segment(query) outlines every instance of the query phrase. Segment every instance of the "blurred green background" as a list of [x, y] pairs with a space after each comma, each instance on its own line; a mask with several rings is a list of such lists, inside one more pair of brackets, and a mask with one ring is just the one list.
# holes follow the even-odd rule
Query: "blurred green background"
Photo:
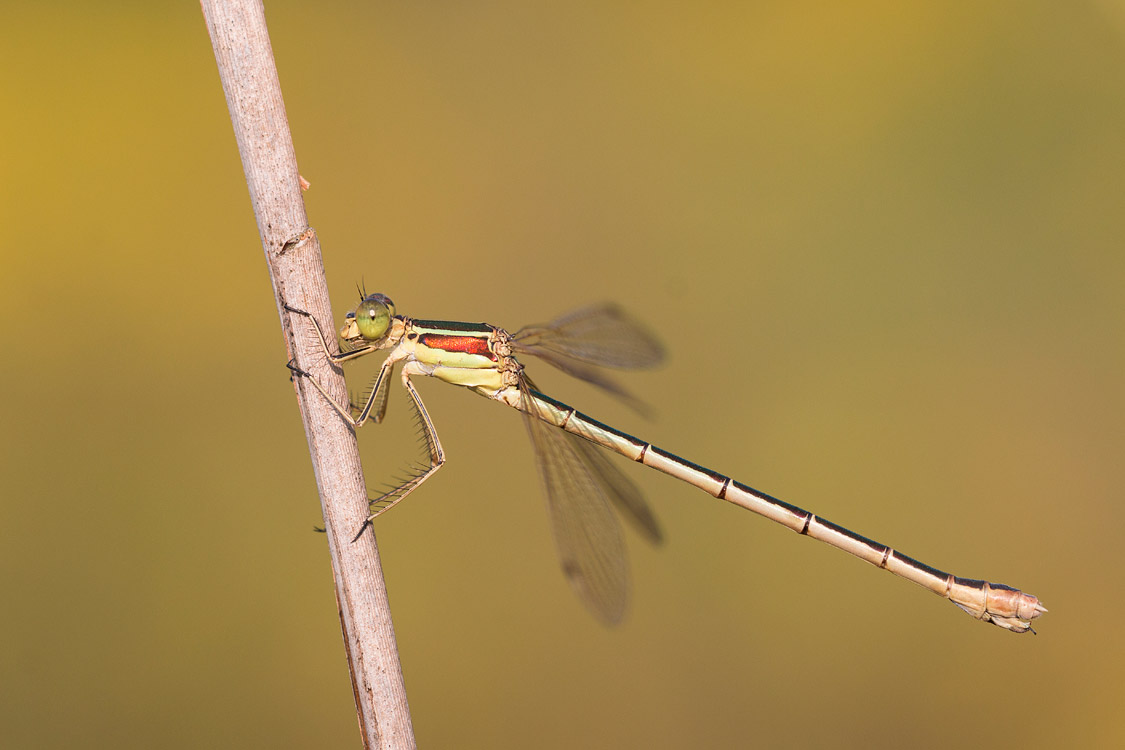
[[[961, 3], [269, 3], [268, 19], [313, 224], [320, 233], [337, 317], [355, 303], [354, 283], [390, 294], [404, 314], [519, 327], [596, 300], [616, 299], [662, 332], [672, 355], [667, 368], [628, 381], [658, 412], [649, 423], [587, 387], [532, 363], [543, 389], [599, 418], [957, 574], [1005, 582], [1039, 595], [1050, 609], [1032, 638], [977, 623], [933, 595], [658, 474], [622, 464], [661, 517], [669, 542], [657, 551], [630, 537], [633, 602], [624, 626], [606, 631], [587, 615], [558, 572], [526, 435], [516, 413], [446, 385], [419, 384], [450, 458], [444, 470], [376, 526], [417, 736], [423, 747], [1119, 747], [1125, 742], [1122, 549], [1125, 173], [1125, 7], [1109, 1]], [[358, 747], [355, 719], [315, 491], [277, 315], [212, 51], [197, 3], [7, 4], [0, 149], [2, 408], [0, 538], [0, 743], [5, 747]], [[395, 388], [387, 424], [361, 431], [370, 487], [381, 485], [417, 454], [403, 394]]]

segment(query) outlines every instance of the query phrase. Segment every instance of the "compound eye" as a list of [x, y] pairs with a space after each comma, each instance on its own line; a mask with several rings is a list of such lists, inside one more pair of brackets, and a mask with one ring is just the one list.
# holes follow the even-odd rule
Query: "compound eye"
[[357, 308], [355, 312], [355, 321], [361, 336], [368, 341], [374, 341], [383, 337], [386, 333], [390, 325], [391, 319], [394, 314], [394, 306], [390, 299], [380, 294], [374, 294], [367, 297]]

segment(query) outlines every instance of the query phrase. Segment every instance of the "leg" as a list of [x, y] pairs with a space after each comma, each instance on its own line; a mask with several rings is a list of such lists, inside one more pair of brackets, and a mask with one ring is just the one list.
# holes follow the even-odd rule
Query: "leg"
[[376, 423], [381, 422], [385, 413], [387, 385], [394, 368], [394, 362], [388, 359], [382, 366], [369, 396], [364, 406], [360, 409], [358, 417], [353, 417], [351, 413], [351, 404], [346, 408], [337, 403], [311, 374], [299, 368], [291, 361], [286, 365], [296, 376], [305, 377], [318, 390], [341, 417], [355, 428], [362, 427], [371, 414], [374, 404], [378, 401], [379, 407], [375, 414]]
[[411, 398], [429, 454], [429, 467], [403, 483], [377, 498], [370, 500], [371, 513], [355, 537], [356, 540], [374, 519], [401, 501], [435, 473], [445, 462], [444, 453], [432, 421], [419, 395], [409, 378], [412, 371], [411, 362], [403, 370], [402, 381]]

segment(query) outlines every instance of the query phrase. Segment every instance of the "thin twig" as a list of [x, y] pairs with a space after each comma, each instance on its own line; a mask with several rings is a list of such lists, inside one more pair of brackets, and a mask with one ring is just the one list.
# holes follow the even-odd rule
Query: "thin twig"
[[[348, 398], [341, 373], [329, 367], [305, 318], [285, 312], [284, 304], [309, 311], [331, 331], [330, 309], [318, 238], [307, 222], [293, 145], [260, 0], [201, 0], [202, 7], [231, 116], [287, 344], [297, 366], [313, 373], [340, 402]], [[354, 433], [316, 390], [294, 379], [326, 525], [339, 612], [365, 748], [415, 748], [414, 737], [374, 533], [368, 533], [352, 544], [352, 537], [368, 515], [367, 497]]]

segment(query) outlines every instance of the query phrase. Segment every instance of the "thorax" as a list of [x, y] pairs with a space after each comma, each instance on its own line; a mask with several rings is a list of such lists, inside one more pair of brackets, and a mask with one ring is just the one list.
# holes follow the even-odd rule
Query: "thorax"
[[506, 386], [513, 385], [522, 367], [512, 354], [511, 335], [502, 329], [487, 324], [424, 320], [406, 320], [403, 335], [398, 345], [398, 355], [401, 359], [417, 362], [424, 373], [449, 383], [477, 389], [484, 395], [491, 396]]

